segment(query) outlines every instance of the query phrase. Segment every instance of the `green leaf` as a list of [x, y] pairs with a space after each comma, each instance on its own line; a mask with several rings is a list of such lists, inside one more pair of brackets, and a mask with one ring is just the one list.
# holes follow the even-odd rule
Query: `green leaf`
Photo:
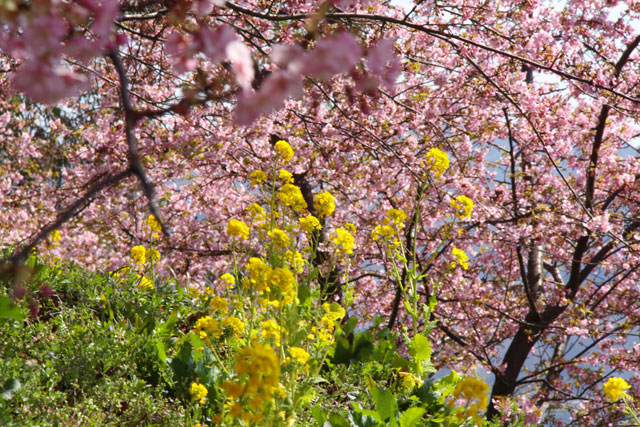
[[425, 408], [417, 407], [413, 407], [408, 409], [400, 415], [400, 427], [412, 427], [416, 425], [421, 419], [424, 414], [425, 414], [426, 410]]
[[189, 336], [190, 341], [193, 346], [193, 351], [192, 356], [194, 361], [197, 362], [202, 359], [203, 355], [203, 351], [200, 349], [204, 349], [205, 345], [205, 343], [194, 333], [190, 333]]
[[345, 324], [341, 327], [342, 330], [344, 335], [348, 335], [354, 332], [354, 331], [357, 326], [358, 320], [359, 319], [355, 316], [349, 318]]
[[352, 427], [378, 427], [381, 425], [385, 425], [385, 423], [380, 420], [379, 415], [376, 411], [370, 410], [361, 410], [356, 413], [350, 413], [348, 418]]
[[311, 292], [309, 286], [305, 285], [306, 284], [302, 284], [298, 286], [298, 298], [300, 302], [301, 305], [304, 305], [307, 300], [311, 297]]
[[459, 374], [452, 370], [448, 375], [438, 380], [435, 384], [435, 388], [443, 398], [450, 396], [454, 391], [458, 383], [461, 379]]
[[397, 409], [396, 401], [391, 391], [382, 387], [377, 386], [372, 388], [371, 391], [376, 409], [380, 417], [379, 421], [385, 422], [388, 421], [395, 420], [395, 413]]
[[0, 299], [0, 319], [6, 318], [7, 319], [12, 319], [17, 321], [21, 321], [25, 319], [26, 315], [22, 312], [19, 306], [14, 303], [10, 298], [6, 296], [2, 296]]
[[175, 324], [176, 326], [178, 318], [177, 316], [177, 312], [174, 310], [171, 315], [167, 320], [156, 327], [155, 332], [156, 337], [161, 340], [165, 341], [169, 339], [173, 333], [175, 329]]
[[[336, 413], [331, 413], [329, 416], [328, 422], [330, 427], [351, 427], [349, 423], [345, 418], [340, 415]], [[325, 423], [325, 427], [327, 423], [327, 421], [326, 420]]]
[[163, 363], [165, 363], [167, 357], [166, 354], [166, 349], [164, 344], [160, 341], [156, 341], [155, 344], [157, 352], [158, 359]]
[[430, 360], [431, 355], [432, 351], [428, 338], [421, 334], [418, 334], [412, 338], [411, 342], [409, 346], [409, 352], [412, 357], [417, 361], [426, 361]]

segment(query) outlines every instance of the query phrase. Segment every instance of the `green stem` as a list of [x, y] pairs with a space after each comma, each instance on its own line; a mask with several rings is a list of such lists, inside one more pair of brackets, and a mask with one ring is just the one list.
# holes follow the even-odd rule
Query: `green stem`
[[627, 409], [627, 412], [632, 416], [636, 423], [636, 425], [640, 426], [640, 421], [637, 416], [635, 411], [633, 409], [629, 404], [625, 395], [624, 396], [623, 394], [622, 399]]

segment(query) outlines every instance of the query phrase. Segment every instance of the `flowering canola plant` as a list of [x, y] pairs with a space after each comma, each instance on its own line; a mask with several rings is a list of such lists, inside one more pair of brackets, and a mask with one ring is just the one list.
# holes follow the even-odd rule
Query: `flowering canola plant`
[[[206, 383], [193, 383], [189, 391], [194, 402], [205, 403], [206, 389], [210, 390], [206, 405], [193, 410], [206, 411], [221, 425], [261, 425], [295, 419], [301, 406], [312, 396], [312, 376], [318, 372], [333, 345], [339, 324], [346, 314], [345, 309], [336, 302], [313, 303], [308, 294], [302, 301], [298, 291], [302, 285], [319, 298], [323, 289], [312, 284], [306, 268], [313, 268], [314, 251], [312, 247], [324, 225], [313, 215], [299, 216], [307, 207], [300, 190], [293, 182], [292, 174], [276, 167], [279, 163], [291, 161], [294, 151], [286, 141], [280, 139], [275, 146], [274, 168], [268, 173], [252, 172], [249, 177], [251, 184], [260, 188], [263, 199], [249, 205], [246, 210], [247, 222], [232, 218], [226, 226], [236, 262], [229, 271], [221, 274], [217, 282], [194, 295], [206, 312], [194, 322], [190, 333], [183, 338], [184, 345], [191, 345], [196, 354], [210, 354], [223, 375]], [[353, 253], [355, 227], [349, 223], [335, 229], [329, 239], [334, 248], [335, 263]], [[314, 207], [319, 216], [325, 220], [335, 211], [335, 200], [328, 191], [314, 198]], [[270, 244], [263, 255], [245, 252], [254, 239], [266, 239]], [[212, 395], [212, 389], [216, 390], [217, 401]], [[136, 253], [147, 255], [143, 248]]]

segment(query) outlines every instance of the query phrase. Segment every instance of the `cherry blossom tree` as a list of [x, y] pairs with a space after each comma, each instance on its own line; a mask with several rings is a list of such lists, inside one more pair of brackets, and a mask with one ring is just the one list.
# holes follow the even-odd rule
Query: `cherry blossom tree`
[[[354, 256], [349, 260], [349, 279], [357, 291], [355, 311], [365, 324], [374, 315], [384, 316], [389, 327], [400, 328], [406, 317], [384, 244], [371, 235], [390, 207], [407, 213], [405, 247], [415, 247], [415, 263], [427, 272], [421, 295], [437, 297], [434, 361], [441, 366], [468, 372], [482, 366], [494, 381], [489, 415], [495, 415], [508, 397], [515, 397], [530, 423], [591, 425], [620, 416], [599, 393], [608, 375], [630, 373], [631, 394], [640, 390], [638, 328], [640, 322], [638, 180], [640, 172], [637, 143], [640, 96], [638, 1], [417, 1], [413, 2], [361, 1], [226, 2], [222, 0], [146, 1], [0, 1], [2, 65], [0, 111], [2, 127], [0, 240], [13, 251], [5, 267], [15, 274], [33, 248], [99, 268], [118, 269], [131, 246], [151, 243], [144, 221], [151, 212], [161, 221], [164, 235], [158, 244], [164, 266], [200, 285], [207, 283], [229, 262], [230, 242], [224, 231], [230, 218], [241, 218], [260, 190], [249, 174], [272, 168], [274, 143], [286, 139], [296, 151], [287, 167], [313, 215], [313, 197], [328, 190], [336, 199], [336, 212], [325, 219], [316, 242], [327, 255], [318, 262], [330, 262], [326, 236], [349, 221], [357, 227]], [[331, 298], [340, 298], [346, 265], [327, 272]], [[427, 154], [434, 148], [448, 154], [447, 170], [436, 174]], [[454, 260], [453, 249], [465, 251], [470, 265], [443, 276]], [[460, 195], [474, 202], [471, 215], [461, 215], [455, 206]], [[63, 234], [59, 246], [46, 239], [57, 228]], [[261, 244], [254, 238], [246, 250]]]

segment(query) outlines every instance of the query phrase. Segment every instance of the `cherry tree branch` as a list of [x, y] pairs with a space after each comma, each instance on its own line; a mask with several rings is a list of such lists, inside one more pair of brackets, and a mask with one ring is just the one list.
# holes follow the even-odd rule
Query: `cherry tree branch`
[[56, 220], [41, 229], [31, 240], [28, 244], [24, 245], [11, 256], [8, 260], [10, 269], [13, 270], [20, 264], [24, 262], [32, 250], [37, 246], [39, 242], [46, 238], [49, 233], [59, 228], [66, 222], [77, 214], [82, 208], [87, 206], [96, 195], [105, 189], [116, 184], [125, 179], [133, 174], [133, 170], [129, 168], [118, 173], [110, 175], [96, 182], [87, 192], [64, 209], [58, 213]]
[[153, 186], [147, 177], [140, 160], [137, 142], [134, 131], [135, 126], [138, 120], [142, 117], [134, 109], [129, 94], [129, 83], [126, 73], [117, 53], [115, 50], [110, 50], [107, 55], [113, 63], [120, 80], [120, 93], [122, 106], [125, 114], [125, 133], [129, 150], [129, 162], [132, 173], [137, 176], [140, 182], [151, 212], [160, 224], [162, 231], [165, 236], [169, 237], [169, 231], [160, 216], [159, 210], [154, 202], [154, 191]]

